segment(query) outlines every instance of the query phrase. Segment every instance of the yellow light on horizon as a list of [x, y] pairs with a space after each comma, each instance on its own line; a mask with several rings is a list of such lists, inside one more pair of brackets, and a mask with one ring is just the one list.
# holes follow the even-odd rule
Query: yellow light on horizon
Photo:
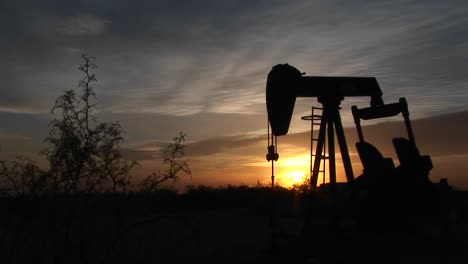
[[307, 178], [307, 172], [301, 171], [290, 171], [292, 172], [288, 172], [286, 175], [288, 182], [291, 186], [295, 184], [299, 184], [303, 182], [305, 178], [306, 176]]
[[276, 163], [277, 169], [277, 174], [280, 180], [280, 184], [286, 187], [290, 187], [295, 184], [302, 182], [305, 177], [309, 174], [310, 166], [310, 154], [302, 154], [294, 157], [284, 157]]

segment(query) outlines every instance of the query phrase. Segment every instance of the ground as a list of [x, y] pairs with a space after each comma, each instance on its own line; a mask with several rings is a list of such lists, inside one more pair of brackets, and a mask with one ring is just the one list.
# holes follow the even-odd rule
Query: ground
[[[202, 261], [206, 263], [251, 263], [255, 262], [284, 263], [411, 263], [423, 261], [427, 263], [465, 263], [468, 256], [466, 250], [468, 233], [464, 210], [459, 211], [447, 223], [423, 221], [416, 226], [405, 230], [378, 223], [371, 229], [362, 229], [359, 218], [354, 215], [352, 208], [341, 209], [331, 217], [330, 209], [313, 204], [306, 206], [303, 200], [291, 191], [282, 192], [274, 199], [265, 191], [257, 191], [253, 188], [218, 191], [204, 191], [183, 196], [174, 194], [156, 195], [106, 195], [102, 194], [67, 197], [27, 198], [5, 198], [0, 201], [3, 213], [0, 222], [1, 263], [101, 263], [182, 263]], [[459, 208], [468, 208], [462, 201]]]

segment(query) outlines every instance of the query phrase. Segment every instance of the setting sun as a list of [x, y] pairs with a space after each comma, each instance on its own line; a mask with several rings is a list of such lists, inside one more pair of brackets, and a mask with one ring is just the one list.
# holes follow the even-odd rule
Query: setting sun
[[285, 174], [286, 178], [288, 181], [288, 185], [301, 184], [299, 183], [303, 182], [304, 178], [307, 177], [307, 172], [301, 171], [293, 171]]
[[310, 154], [303, 154], [293, 157], [285, 157], [274, 165], [277, 167], [278, 174], [279, 184], [286, 187], [290, 187], [295, 184], [302, 182], [304, 178], [308, 175], [310, 168]]

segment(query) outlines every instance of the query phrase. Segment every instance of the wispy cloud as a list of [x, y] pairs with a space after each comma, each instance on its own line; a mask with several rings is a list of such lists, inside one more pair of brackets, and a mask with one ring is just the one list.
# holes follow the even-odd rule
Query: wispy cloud
[[[148, 112], [179, 116], [200, 113], [259, 113], [257, 105], [263, 103], [266, 74], [274, 64], [288, 62], [311, 75], [365, 75], [378, 76], [387, 98], [395, 98], [405, 95], [413, 102], [416, 117], [465, 108], [467, 77], [463, 70], [466, 66], [467, 32], [466, 3], [460, 3], [394, 1], [387, 3], [367, 1], [349, 3], [296, 1], [292, 2], [262, 1], [251, 3], [210, 2], [203, 5], [188, 3], [184, 5], [155, 2], [141, 2], [138, 6], [116, 1], [110, 11], [105, 4], [90, 4], [66, 8], [60, 4], [54, 7], [58, 13], [52, 12], [52, 5], [30, 6], [37, 11], [22, 27], [9, 29], [26, 34], [31, 42], [38, 39], [43, 45], [21, 45], [10, 49], [37, 53], [29, 58], [19, 58], [22, 64], [34, 65], [28, 69], [17, 69], [12, 76], [37, 74], [45, 77], [50, 87], [63, 87], [75, 82], [79, 74], [71, 75], [77, 63], [77, 58], [59, 50], [85, 50], [98, 56], [101, 97], [107, 109], [122, 112]], [[60, 39], [51, 35], [40, 36], [28, 33], [42, 24], [55, 28], [63, 35]], [[37, 97], [45, 96], [30, 89], [31, 83], [13, 83], [19, 92]], [[58, 73], [59, 65], [68, 78], [56, 79], [51, 72]], [[13, 35], [12, 43], [21, 41], [19, 34]], [[53, 16], [55, 20], [39, 19], [45, 15]], [[44, 52], [54, 58], [41, 59]], [[55, 88], [46, 95], [61, 91]], [[0, 63], [7, 67], [8, 60]], [[56, 21], [54, 26], [49, 21]]]
[[80, 14], [65, 18], [57, 22], [57, 32], [61, 34], [77, 37], [82, 36], [94, 36], [102, 33], [108, 30], [108, 26], [112, 22], [106, 19], [88, 14]]

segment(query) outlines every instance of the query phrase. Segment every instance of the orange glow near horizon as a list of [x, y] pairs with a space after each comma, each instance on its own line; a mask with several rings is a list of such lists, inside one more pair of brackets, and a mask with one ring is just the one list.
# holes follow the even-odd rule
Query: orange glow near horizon
[[303, 171], [292, 171], [287, 173], [286, 172], [285, 178], [286, 178], [288, 182], [287, 187], [289, 187], [295, 184], [299, 184], [303, 182], [304, 180], [308, 175], [308, 173], [304, 173]]
[[304, 178], [308, 176], [310, 169], [310, 154], [304, 154], [294, 157], [285, 157], [277, 162], [275, 165], [275, 169], [277, 173], [278, 184], [286, 187], [290, 187], [297, 183], [301, 183]]
[[[277, 180], [277, 184], [286, 187], [292, 187], [294, 184], [301, 183], [305, 178], [310, 176], [310, 153], [290, 157], [286, 156], [279, 159], [275, 164], [275, 175]], [[336, 168], [337, 176], [337, 181], [340, 182], [346, 181], [344, 173], [344, 169], [342, 164], [340, 155], [338, 153], [337, 158]], [[329, 166], [328, 161], [326, 164], [326, 174], [324, 178], [322, 173], [319, 173], [318, 178], [318, 185], [329, 182], [328, 174]], [[360, 168], [359, 165], [353, 164], [353, 168], [355, 167]], [[320, 168], [321, 170], [323, 165], [322, 163]]]

